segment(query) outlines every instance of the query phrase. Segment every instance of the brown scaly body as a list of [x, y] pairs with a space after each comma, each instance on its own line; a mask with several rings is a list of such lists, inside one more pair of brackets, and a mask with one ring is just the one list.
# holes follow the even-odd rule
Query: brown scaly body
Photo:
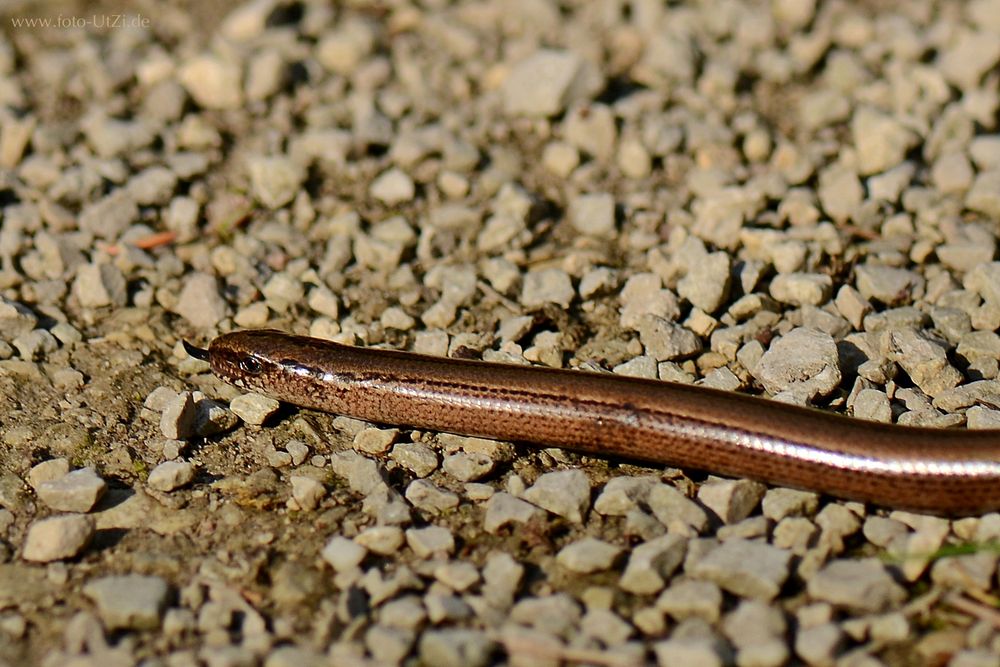
[[568, 448], [608, 457], [620, 457], [756, 479], [894, 507], [951, 515], [975, 514], [1000, 509], [1000, 431], [947, 430], [898, 426], [863, 421], [743, 395], [698, 387], [605, 374], [449, 359], [385, 350], [358, 348], [270, 330], [233, 332], [214, 339], [207, 352], [189, 346], [190, 353], [210, 360], [214, 372], [226, 382], [301, 406], [373, 421]]

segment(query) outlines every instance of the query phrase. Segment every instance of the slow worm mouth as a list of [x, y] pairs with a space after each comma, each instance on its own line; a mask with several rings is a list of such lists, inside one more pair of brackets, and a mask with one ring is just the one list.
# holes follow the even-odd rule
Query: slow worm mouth
[[205, 361], [209, 361], [209, 351], [206, 349], [200, 348], [193, 345], [185, 340], [182, 340], [182, 344], [186, 352], [193, 358]]

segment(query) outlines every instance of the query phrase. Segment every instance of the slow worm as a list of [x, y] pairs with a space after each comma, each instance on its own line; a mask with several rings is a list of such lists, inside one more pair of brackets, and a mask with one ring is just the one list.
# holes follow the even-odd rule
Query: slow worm
[[190, 355], [208, 360], [215, 375], [231, 384], [301, 406], [372, 421], [571, 449], [602, 456], [651, 462], [753, 479], [886, 506], [949, 515], [968, 515], [1000, 509], [1000, 431], [918, 428], [863, 421], [826, 412], [708, 388], [606, 374], [440, 358], [390, 350], [356, 348], [268, 329], [228, 333], [213, 340], [206, 351], [184, 343]]

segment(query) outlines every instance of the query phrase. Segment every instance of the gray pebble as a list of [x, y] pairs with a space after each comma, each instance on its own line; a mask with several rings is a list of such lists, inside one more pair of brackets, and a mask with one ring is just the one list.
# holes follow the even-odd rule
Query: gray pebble
[[552, 472], [541, 475], [532, 486], [525, 490], [522, 497], [526, 500], [574, 523], [583, 523], [590, 506], [590, 482], [583, 470], [573, 469]]
[[969, 209], [980, 213], [992, 219], [1000, 215], [1000, 170], [981, 171], [975, 179], [965, 198], [965, 206]]
[[420, 478], [426, 477], [434, 472], [438, 466], [438, 457], [436, 451], [421, 443], [408, 442], [406, 443], [396, 443], [393, 447], [389, 457], [394, 461]]
[[326, 494], [326, 488], [321, 482], [311, 477], [302, 475], [292, 475], [289, 480], [292, 487], [292, 498], [299, 508], [306, 510], [312, 510], [317, 507]]
[[487, 502], [483, 528], [489, 533], [495, 534], [502, 527], [512, 522], [525, 523], [544, 516], [541, 510], [527, 502], [503, 492], [493, 494]]
[[811, 273], [788, 273], [778, 275], [772, 280], [769, 293], [777, 301], [797, 306], [823, 304], [828, 300], [832, 287], [832, 280], [828, 275]]
[[814, 514], [817, 508], [820, 496], [814, 492], [779, 487], [767, 489], [762, 501], [762, 512], [764, 516], [773, 521], [778, 521], [791, 516], [806, 516]]
[[139, 218], [139, 209], [132, 197], [124, 190], [116, 190], [99, 200], [84, 207], [79, 216], [79, 223], [81, 228], [101, 238], [112, 240], [117, 238]]
[[197, 435], [201, 437], [207, 437], [228, 431], [236, 427], [238, 423], [238, 419], [223, 403], [202, 397], [196, 397], [196, 412], [194, 428]]
[[674, 323], [654, 315], [648, 315], [643, 317], [638, 326], [641, 341], [646, 353], [658, 361], [681, 359], [690, 357], [701, 351], [702, 347], [701, 339], [691, 331]]
[[648, 491], [648, 504], [650, 509], [660, 522], [673, 532], [680, 532], [688, 535], [692, 530], [696, 533], [700, 533], [707, 529], [709, 522], [709, 516], [703, 508], [688, 498], [674, 487], [664, 484], [658, 484]]
[[912, 329], [887, 331], [882, 340], [882, 346], [887, 356], [901, 366], [920, 389], [929, 396], [934, 397], [956, 386], [962, 379], [961, 374], [950, 364], [945, 346]]
[[644, 323], [647, 315], [651, 315], [668, 320], [674, 320], [680, 316], [680, 310], [677, 298], [671, 291], [663, 288], [661, 277], [654, 273], [641, 273], [631, 276], [622, 289], [619, 295], [622, 306], [620, 310], [620, 322], [623, 327], [634, 329]]
[[565, 110], [568, 104], [587, 91], [583, 60], [575, 53], [570, 51], [540, 50], [516, 64], [507, 76], [502, 88], [504, 110], [508, 115], [553, 116]]
[[454, 537], [448, 529], [440, 526], [430, 526], [423, 528], [413, 528], [406, 530], [405, 535], [407, 544], [419, 558], [426, 558], [451, 554], [455, 548]]
[[170, 492], [188, 484], [194, 479], [194, 467], [190, 462], [166, 461], [157, 465], [150, 473], [147, 479], [147, 484], [152, 488], [159, 491]]
[[640, 477], [622, 476], [609, 479], [594, 504], [594, 510], [600, 514], [608, 516], [624, 516], [630, 511], [637, 508], [640, 503], [645, 504], [652, 488], [660, 482], [656, 477]]
[[27, 333], [34, 329], [37, 323], [37, 318], [30, 309], [18, 302], [10, 300], [0, 296], [0, 340], [10, 341], [19, 336]]
[[836, 560], [828, 564], [808, 580], [807, 589], [811, 598], [827, 602], [847, 610], [864, 613], [878, 612], [901, 604], [906, 597], [906, 591], [896, 583], [883, 564], [878, 559], [869, 558], [860, 560]]
[[648, 541], [633, 548], [626, 567], [618, 584], [624, 590], [639, 595], [658, 593], [665, 585], [684, 558], [688, 540], [678, 535], [670, 534]]
[[195, 273], [186, 279], [173, 310], [195, 327], [204, 328], [213, 327], [227, 315], [228, 307], [219, 292], [215, 277], [204, 273]]
[[768, 600], [773, 599], [780, 591], [782, 585], [789, 575], [791, 553], [764, 543], [739, 539], [730, 539], [721, 544], [695, 563], [688, 573], [693, 576], [713, 581], [724, 589], [737, 595], [746, 596]]
[[83, 588], [84, 594], [96, 603], [103, 624], [109, 629], [127, 629], [146, 630], [158, 628], [168, 601], [169, 586], [161, 577], [132, 574], [118, 576], [108, 576], [90, 581]]
[[731, 652], [727, 646], [717, 639], [696, 637], [673, 637], [666, 640], [655, 643], [653, 647], [657, 660], [657, 664], [661, 667], [670, 667], [674, 665], [684, 665], [692, 667], [720, 667], [731, 662], [732, 658]]
[[394, 167], [380, 175], [372, 182], [369, 192], [371, 196], [388, 206], [392, 206], [412, 200], [416, 193], [415, 184], [408, 174], [401, 170]]
[[554, 303], [565, 308], [570, 306], [575, 294], [569, 275], [561, 269], [555, 268], [549, 268], [536, 271], [529, 271], [525, 276], [520, 301], [526, 308], [535, 308], [543, 306], [547, 303]]
[[70, 466], [69, 461], [65, 458], [60, 457], [41, 462], [33, 466], [29, 472], [27, 481], [32, 488], [37, 490], [42, 483], [54, 481], [63, 477], [70, 471]]
[[238, 395], [230, 401], [229, 408], [233, 413], [247, 424], [260, 425], [277, 412], [280, 406], [279, 402], [271, 398], [255, 393]]
[[796, 633], [794, 646], [796, 654], [809, 665], [831, 665], [844, 643], [846, 638], [842, 630], [834, 623], [824, 623], [816, 626], [802, 628]]
[[835, 164], [820, 172], [818, 194], [822, 207], [834, 222], [844, 222], [853, 215], [860, 206], [864, 195], [862, 186], [856, 174], [850, 169], [840, 164]]
[[678, 294], [706, 313], [714, 313], [723, 305], [729, 295], [731, 271], [730, 256], [725, 252], [708, 253], [700, 260], [692, 264], [685, 275], [678, 283], [677, 288]]
[[839, 385], [841, 378], [837, 346], [832, 337], [819, 331], [799, 327], [792, 330], [772, 343], [755, 368], [750, 370], [769, 393], [793, 392], [808, 399], [829, 394]]
[[69, 512], [89, 512], [103, 495], [108, 486], [92, 467], [86, 467], [69, 473], [59, 478], [39, 484], [36, 491], [40, 500], [53, 510]]
[[227, 61], [212, 55], [200, 55], [182, 64], [178, 72], [178, 79], [198, 105], [211, 109], [235, 109], [243, 104], [241, 67], [236, 63]]
[[125, 278], [120, 269], [116, 265], [105, 263], [98, 264], [82, 264], [77, 267], [76, 277], [73, 283], [72, 291], [81, 306], [85, 308], [98, 308], [108, 306], [125, 306], [127, 299], [127, 286]]
[[911, 299], [914, 290], [922, 288], [924, 280], [917, 274], [907, 270], [893, 267], [868, 264], [863, 264], [855, 267], [857, 289], [865, 299], [872, 299], [887, 305], [895, 305]]
[[33, 522], [28, 528], [22, 551], [22, 559], [34, 562], [50, 562], [75, 557], [89, 544], [95, 533], [95, 525], [93, 519], [84, 515], [63, 515], [49, 518]]
[[557, 555], [556, 560], [562, 566], [574, 572], [585, 574], [610, 569], [622, 552], [621, 548], [598, 539], [590, 537], [586, 537], [562, 548]]
[[457, 507], [459, 503], [458, 496], [442, 489], [425, 479], [416, 479], [407, 486], [405, 494], [406, 499], [416, 507], [435, 514]]
[[419, 657], [424, 664], [442, 667], [478, 667], [488, 664], [495, 647], [494, 642], [481, 631], [456, 628], [437, 630], [428, 630], [421, 635], [419, 643]]
[[657, 597], [656, 608], [679, 621], [690, 618], [698, 618], [710, 623], [716, 622], [720, 617], [722, 602], [722, 593], [718, 586], [711, 582], [688, 579], [679, 579], [674, 582]]
[[444, 471], [460, 481], [467, 482], [475, 481], [484, 477], [492, 472], [495, 464], [492, 458], [484, 454], [461, 452], [445, 457], [443, 464]]
[[12, 344], [18, 351], [20, 358], [31, 361], [43, 359], [50, 353], [58, 349], [58, 343], [55, 337], [49, 332], [43, 329], [36, 329], [27, 333], [20, 335], [13, 339]]
[[382, 555], [391, 555], [398, 551], [405, 539], [403, 531], [399, 526], [376, 526], [363, 530], [353, 540], [372, 552]]
[[613, 196], [607, 193], [580, 194], [569, 202], [569, 219], [576, 231], [589, 236], [604, 238], [614, 237], [615, 231], [615, 202]]
[[353, 442], [353, 447], [359, 451], [369, 454], [383, 454], [387, 452], [399, 434], [399, 429], [382, 429], [371, 427], [363, 429], [355, 435]]
[[853, 142], [857, 150], [859, 172], [864, 176], [885, 171], [899, 164], [905, 157], [907, 152], [918, 140], [917, 135], [892, 116], [868, 106], [862, 106], [854, 113], [851, 123]]
[[349, 571], [359, 566], [367, 554], [367, 549], [354, 541], [341, 536], [333, 536], [323, 548], [320, 555], [337, 572]]
[[470, 563], [464, 562], [456, 562], [452, 561], [443, 564], [435, 568], [433, 573], [436, 580], [457, 592], [463, 592], [469, 589], [480, 581], [480, 574], [476, 567]]
[[557, 636], [566, 636], [574, 631], [582, 617], [580, 606], [571, 596], [565, 593], [555, 593], [550, 595], [538, 597], [525, 597], [518, 601], [510, 611], [509, 616], [511, 621], [529, 626], [548, 635]]
[[763, 484], [749, 480], [712, 479], [698, 487], [698, 498], [701, 503], [713, 511], [726, 524], [732, 524], [743, 520], [757, 507], [764, 495], [766, 488]]

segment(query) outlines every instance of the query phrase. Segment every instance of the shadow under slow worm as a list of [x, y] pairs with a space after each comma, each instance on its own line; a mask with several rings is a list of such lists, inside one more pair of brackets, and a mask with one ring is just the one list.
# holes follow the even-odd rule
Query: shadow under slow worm
[[708, 388], [605, 374], [442, 358], [388, 350], [359, 348], [272, 330], [246, 330], [218, 336], [206, 350], [184, 343], [189, 355], [209, 361], [214, 374], [230, 384], [300, 406], [378, 422], [566, 448], [601, 456], [644, 461], [754, 479], [892, 507], [946, 515], [969, 515], [1000, 509], [1000, 430], [977, 430], [918, 428], [863, 421], [826, 412]]

